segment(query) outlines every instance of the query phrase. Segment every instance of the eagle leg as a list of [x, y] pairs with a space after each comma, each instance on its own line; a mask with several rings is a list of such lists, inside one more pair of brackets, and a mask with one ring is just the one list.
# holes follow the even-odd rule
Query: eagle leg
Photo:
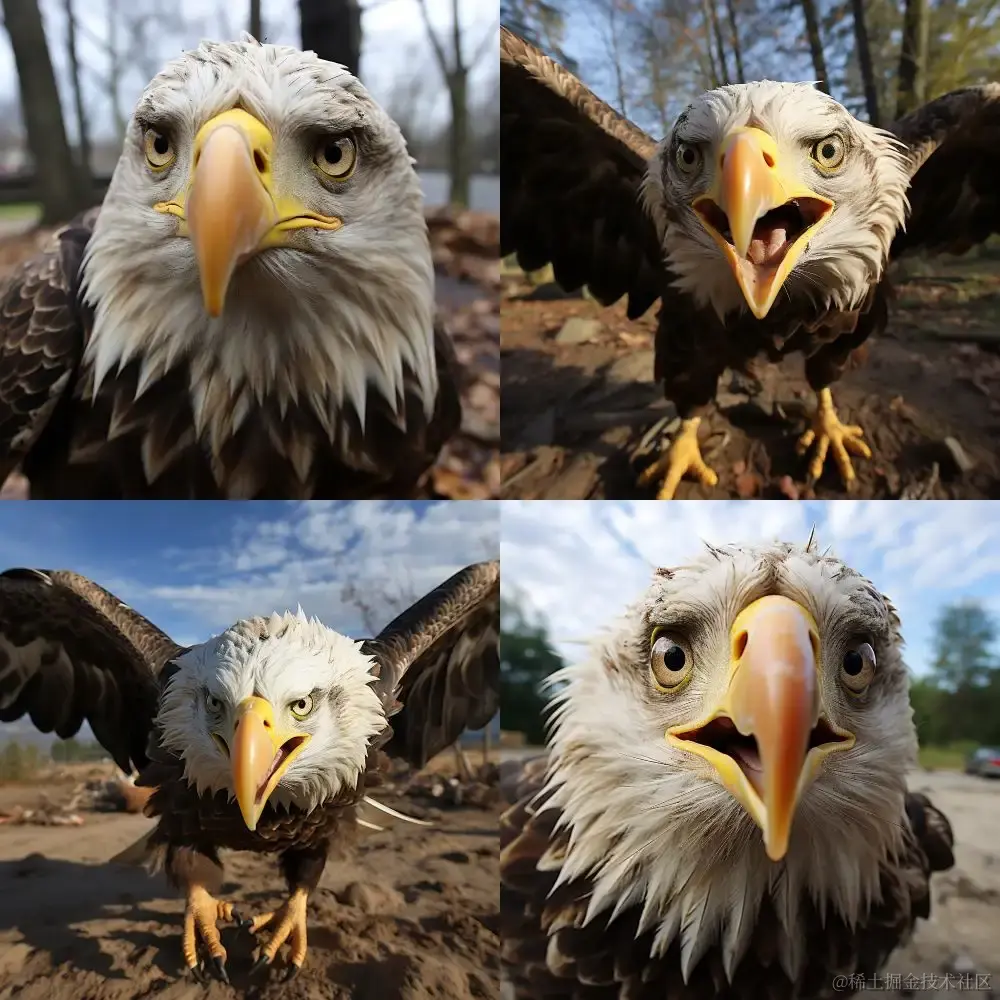
[[247, 926], [252, 934], [273, 925], [273, 930], [269, 939], [262, 947], [258, 958], [251, 970], [252, 975], [273, 964], [280, 947], [288, 940], [290, 947], [290, 964], [286, 978], [291, 979], [301, 968], [305, 960], [307, 948], [307, 913], [308, 891], [300, 887], [293, 890], [287, 901], [277, 910], [255, 916]]
[[683, 421], [679, 432], [664, 455], [660, 456], [652, 465], [643, 471], [638, 482], [639, 487], [644, 488], [665, 473], [663, 481], [657, 495], [657, 500], [668, 500], [673, 499], [675, 491], [685, 473], [691, 472], [703, 485], [712, 486], [717, 484], [718, 478], [715, 472], [707, 466], [702, 457], [698, 443], [697, 432], [702, 418], [694, 417]]
[[[223, 982], [229, 983], [226, 967], [227, 953], [222, 944], [217, 924], [219, 920], [236, 920], [232, 904], [218, 900], [199, 883], [188, 884], [182, 941], [182, 949], [186, 966], [195, 979], [201, 982], [206, 982], [206, 966]], [[203, 964], [199, 963], [198, 948], [199, 937], [208, 951], [209, 961]]]
[[818, 390], [818, 404], [812, 427], [803, 434], [798, 441], [797, 450], [801, 456], [816, 442], [816, 448], [808, 470], [808, 475], [811, 482], [817, 481], [822, 473], [828, 452], [832, 445], [834, 459], [846, 488], [850, 492], [857, 478], [848, 453], [868, 459], [872, 457], [871, 450], [861, 438], [864, 432], [860, 426], [842, 424], [835, 410], [830, 389], [825, 388]]

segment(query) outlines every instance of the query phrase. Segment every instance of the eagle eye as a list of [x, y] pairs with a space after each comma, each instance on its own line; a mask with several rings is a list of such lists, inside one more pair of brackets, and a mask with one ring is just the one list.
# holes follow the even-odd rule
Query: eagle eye
[[655, 629], [651, 637], [650, 670], [654, 683], [659, 690], [666, 692], [676, 691], [689, 675], [691, 667], [690, 660], [683, 646], [675, 638], [659, 629]]
[[844, 160], [846, 153], [846, 145], [843, 139], [837, 134], [832, 134], [819, 140], [813, 147], [812, 156], [818, 165], [825, 170], [834, 170], [840, 167]]
[[844, 655], [841, 668], [841, 678], [844, 685], [851, 693], [862, 694], [870, 684], [873, 678], [876, 666], [876, 658], [872, 646], [866, 641], [857, 646], [847, 650]]
[[176, 159], [176, 153], [173, 142], [168, 134], [155, 128], [149, 127], [144, 130], [143, 137], [144, 150], [147, 163], [153, 171], [162, 171], [169, 167]]
[[211, 694], [207, 692], [205, 694], [205, 703], [207, 708], [210, 713], [215, 714], [221, 713], [223, 709], [223, 702]]
[[317, 168], [326, 176], [339, 181], [345, 181], [353, 174], [357, 160], [357, 146], [352, 136], [328, 137], [320, 138], [315, 150], [313, 160]]
[[291, 703], [289, 706], [291, 713], [295, 718], [301, 720], [306, 718], [312, 713], [314, 706], [314, 699], [310, 694]]
[[688, 175], [694, 174], [699, 168], [701, 164], [702, 155], [699, 147], [690, 143], [682, 142], [677, 145], [674, 156], [675, 162], [681, 173]]

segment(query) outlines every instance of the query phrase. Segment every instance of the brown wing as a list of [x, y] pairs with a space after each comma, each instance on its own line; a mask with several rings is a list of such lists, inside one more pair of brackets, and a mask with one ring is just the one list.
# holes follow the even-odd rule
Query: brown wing
[[908, 147], [911, 166], [911, 185], [908, 193], [911, 209], [904, 231], [898, 234], [891, 249], [894, 256], [911, 249], [962, 253], [1000, 231], [1000, 188], [996, 179], [1000, 174], [1000, 82], [952, 91], [922, 106], [891, 128]]
[[501, 27], [501, 254], [516, 253], [521, 268], [532, 271], [551, 263], [557, 283], [571, 292], [585, 285], [606, 305], [627, 294], [629, 317], [640, 316], [656, 301], [663, 286], [662, 252], [654, 226], [640, 204], [639, 191], [646, 164], [655, 151], [655, 141], [587, 89], [572, 73], [508, 30]]
[[27, 714], [39, 730], [67, 738], [76, 734], [86, 719], [96, 737], [123, 770], [142, 767], [146, 761], [146, 746], [158, 702], [160, 670], [183, 649], [139, 614], [89, 579], [71, 572], [17, 568], [0, 573], [0, 722], [11, 722]]
[[6, 282], [0, 295], [0, 482], [18, 466], [37, 441], [75, 375], [84, 348], [85, 326], [78, 300], [80, 266], [98, 212], [93, 209], [56, 233], [47, 246], [37, 255], [24, 262]]
[[499, 561], [470, 565], [439, 585], [386, 626], [375, 639], [365, 642], [365, 652], [375, 657], [379, 665], [379, 680], [375, 683], [391, 722], [392, 735], [384, 748], [389, 755], [404, 758], [417, 768], [458, 739], [464, 730], [484, 727], [499, 710]]

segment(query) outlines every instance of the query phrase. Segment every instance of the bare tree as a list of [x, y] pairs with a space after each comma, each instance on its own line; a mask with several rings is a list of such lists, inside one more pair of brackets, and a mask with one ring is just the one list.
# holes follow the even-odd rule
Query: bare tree
[[420, 12], [442, 76], [448, 91], [451, 114], [449, 146], [450, 203], [465, 208], [469, 203], [471, 176], [471, 149], [468, 116], [468, 78], [471, 70], [495, 44], [496, 23], [492, 25], [473, 49], [471, 55], [465, 57], [459, 0], [452, 0], [452, 20], [449, 46], [440, 38], [431, 23], [425, 0], [417, 0]]
[[904, 14], [899, 66], [896, 117], [900, 118], [925, 101], [927, 94], [927, 64], [930, 20], [927, 0], [906, 0]]
[[712, 35], [715, 43], [720, 74], [720, 84], [724, 85], [730, 82], [724, 43], [716, 3], [712, 0], [706, 0], [706, 8], [711, 27]]
[[879, 122], [878, 90], [875, 79], [869, 38], [865, 18], [864, 0], [851, 0], [858, 62], [862, 78], [866, 106], [870, 123], [877, 126]]
[[249, 19], [249, 32], [253, 37], [259, 41], [263, 41], [263, 32], [262, 17], [261, 0], [250, 0]]
[[361, 29], [361, 9], [357, 0], [299, 0], [301, 48], [314, 50], [320, 58], [344, 65], [356, 77], [359, 71], [362, 36]]
[[736, 8], [736, 0], [726, 0], [727, 15], [737, 74], [737, 82], [742, 83], [746, 82], [742, 56], [742, 49], [737, 25]]
[[67, 53], [74, 99], [74, 105], [78, 136], [78, 160], [84, 182], [89, 188], [91, 184], [91, 148], [88, 124], [84, 103], [80, 64], [77, 51], [77, 24], [72, 0], [63, 0], [66, 19], [67, 42]]
[[40, 11], [37, 0], [2, 0], [4, 23], [10, 39], [19, 81], [20, 96], [28, 142], [32, 155], [36, 180], [42, 205], [42, 221], [47, 224], [65, 221], [85, 207], [91, 195], [75, 165], [67, 137], [60, 99]]
[[829, 95], [829, 80], [820, 28], [820, 24], [815, 0], [801, 0], [810, 52], [817, 81], [818, 88]]

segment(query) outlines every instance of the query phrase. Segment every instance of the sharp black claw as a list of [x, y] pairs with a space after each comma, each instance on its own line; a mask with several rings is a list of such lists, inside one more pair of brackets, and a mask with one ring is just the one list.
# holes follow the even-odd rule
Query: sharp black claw
[[295, 978], [302, 967], [294, 963], [290, 963], [286, 969], [283, 978], [285, 982], [288, 982]]
[[229, 979], [225, 964], [225, 959], [222, 957], [212, 957], [210, 964], [213, 972], [216, 978], [229, 985]]
[[250, 973], [251, 976], [256, 974], [270, 966], [271, 960], [263, 953], [256, 961], [251, 968]]
[[205, 974], [203, 965], [197, 965], [188, 967], [189, 974], [196, 982], [203, 985], [207, 984], [208, 980]]
[[232, 919], [235, 923], [238, 929], [245, 929], [252, 926], [253, 920], [251, 917], [244, 917], [240, 911], [234, 909], [232, 912]]

